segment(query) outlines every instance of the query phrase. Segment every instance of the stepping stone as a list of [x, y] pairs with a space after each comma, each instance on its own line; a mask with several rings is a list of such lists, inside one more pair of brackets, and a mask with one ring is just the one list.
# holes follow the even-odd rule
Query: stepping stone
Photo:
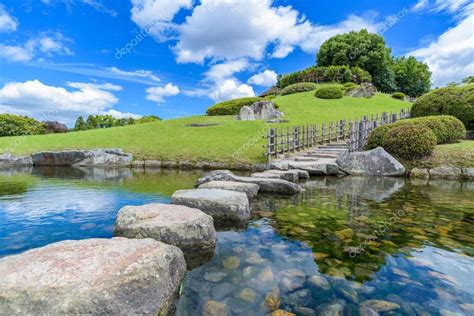
[[0, 315], [49, 315], [87, 314], [136, 315], [140, 314], [167, 315], [173, 313], [173, 308], [181, 283], [186, 271], [186, 264], [182, 252], [179, 248], [150, 239], [129, 239], [117, 237], [110, 239], [89, 239], [54, 243], [44, 247], [33, 249], [18, 255], [7, 256], [0, 260]]
[[200, 189], [220, 189], [233, 191], [242, 192], [246, 194], [249, 199], [253, 199], [257, 194], [260, 187], [256, 184], [249, 183], [245, 183], [230, 181], [209, 181], [211, 182], [204, 183], [199, 186]]
[[297, 182], [299, 179], [299, 174], [298, 170], [289, 170], [285, 171], [279, 170], [268, 170], [264, 172], [266, 173], [275, 174], [279, 176], [281, 179], [286, 180], [292, 182]]
[[281, 177], [281, 176], [277, 174], [271, 173], [264, 171], [266, 172], [253, 173], [252, 172], [251, 177], [256, 178], [263, 178], [280, 179]]
[[192, 190], [178, 190], [171, 196], [173, 204], [184, 205], [189, 207], [196, 208], [213, 217], [217, 226], [224, 227], [241, 224], [248, 220], [250, 213], [249, 201], [245, 193], [219, 189], [196, 189]]
[[321, 159], [317, 162], [289, 162], [289, 169], [299, 169], [307, 171], [311, 175], [338, 175], [339, 171], [338, 165], [336, 163], [335, 159]]
[[203, 177], [199, 179], [197, 183], [199, 185], [211, 181], [231, 181], [247, 183], [253, 183], [259, 185], [259, 192], [275, 193], [280, 194], [294, 194], [298, 193], [302, 190], [300, 186], [294, 183], [285, 180], [279, 179], [266, 178], [244, 177], [234, 175], [231, 171], [227, 170], [217, 170], [208, 173]]
[[197, 209], [179, 205], [161, 204], [148, 204], [140, 206], [125, 206], [119, 212], [115, 224], [115, 236], [119, 236], [129, 238], [151, 238], [180, 248], [183, 252], [185, 256], [188, 269], [196, 267], [208, 261], [214, 253], [216, 241], [216, 233], [213, 218]]

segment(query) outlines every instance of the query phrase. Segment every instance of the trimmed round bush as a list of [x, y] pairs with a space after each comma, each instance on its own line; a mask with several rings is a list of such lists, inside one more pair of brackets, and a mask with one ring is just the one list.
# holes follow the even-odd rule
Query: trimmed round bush
[[392, 94], [392, 98], [400, 100], [403, 100], [405, 98], [405, 94], [401, 92], [396, 92]]
[[367, 139], [367, 143], [364, 148], [364, 149], [368, 150], [383, 146], [383, 144], [386, 134], [387, 136], [388, 131], [394, 127], [394, 124], [386, 124], [388, 125], [383, 125], [376, 128], [371, 131]]
[[412, 117], [419, 117], [435, 115], [451, 115], [456, 117], [461, 120], [467, 129], [474, 129], [474, 84], [468, 84], [463, 86], [452, 86], [434, 90], [418, 98], [414, 103], [411, 109]]
[[391, 128], [384, 139], [383, 148], [393, 155], [401, 158], [410, 160], [414, 158], [419, 158], [431, 154], [436, 144], [436, 136], [430, 129], [422, 125], [408, 124], [401, 126]]
[[301, 83], [298, 83], [292, 84], [282, 89], [280, 93], [282, 95], [286, 95], [304, 92], [312, 91], [317, 89], [317, 84], [309, 82], [305, 82]]
[[9, 114], [0, 114], [0, 136], [13, 136], [28, 135], [45, 134], [45, 129], [44, 124], [32, 118], [26, 116], [22, 116]]
[[[240, 109], [245, 106], [250, 106], [254, 103], [260, 101], [268, 100], [268, 98], [254, 97], [249, 97], [245, 98], [242, 98], [230, 100], [215, 104], [207, 109], [207, 113], [209, 116], [226, 115], [235, 115], [239, 114]], [[278, 105], [272, 101], [277, 109]]]
[[333, 86], [329, 87], [323, 87], [318, 89], [315, 94], [316, 97], [322, 99], [339, 99], [343, 97], [343, 94], [341, 88]]

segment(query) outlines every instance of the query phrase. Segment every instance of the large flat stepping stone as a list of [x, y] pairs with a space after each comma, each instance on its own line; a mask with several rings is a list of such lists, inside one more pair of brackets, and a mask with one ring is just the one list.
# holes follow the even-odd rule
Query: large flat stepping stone
[[150, 239], [137, 239], [114, 238], [110, 239], [90, 239], [75, 241], [63, 241], [15, 255], [6, 257], [0, 260], [0, 315], [65, 315], [69, 314], [118, 315], [136, 315], [140, 314], [167, 315], [172, 313], [181, 282], [186, 272], [186, 265], [182, 251], [178, 248]]
[[342, 171], [350, 175], [375, 176], [404, 176], [406, 171], [405, 167], [398, 161], [381, 147], [378, 147], [372, 150], [360, 152], [351, 152], [353, 153], [346, 152], [337, 159], [337, 163]]
[[201, 184], [198, 188], [203, 189], [220, 189], [233, 191], [242, 192], [246, 194], [249, 199], [254, 199], [257, 194], [259, 190], [259, 185], [251, 183], [246, 183], [230, 181], [211, 181], [206, 183]]
[[287, 170], [279, 170], [269, 169], [271, 170], [266, 170], [265, 172], [279, 175], [281, 179], [288, 180], [286, 181], [296, 182], [300, 179], [307, 179], [309, 178], [309, 174], [307, 171], [295, 169]]
[[214, 226], [214, 221], [212, 217], [197, 209], [180, 205], [160, 204], [148, 204], [140, 206], [125, 206], [119, 212], [115, 224], [115, 236], [131, 238], [151, 238], [172, 245], [179, 247], [183, 252], [185, 256], [188, 269], [196, 267], [208, 261], [214, 253], [216, 241], [216, 232]]
[[280, 179], [266, 178], [246, 177], [236, 176], [231, 172], [227, 170], [217, 170], [208, 173], [203, 177], [198, 180], [198, 185], [208, 182], [213, 181], [232, 181], [246, 183], [251, 183], [256, 184], [260, 187], [259, 192], [273, 193], [280, 194], [294, 194], [298, 193], [302, 190], [300, 186], [292, 182]]
[[314, 162], [288, 161], [288, 169], [299, 169], [307, 171], [311, 175], [317, 176], [320, 175], [338, 175], [339, 169], [335, 159], [319, 159], [318, 161]]
[[198, 209], [213, 217], [217, 226], [221, 227], [246, 222], [250, 216], [250, 208], [248, 199], [245, 193], [219, 189], [196, 189], [192, 190], [178, 190], [171, 196], [173, 204], [182, 205]]

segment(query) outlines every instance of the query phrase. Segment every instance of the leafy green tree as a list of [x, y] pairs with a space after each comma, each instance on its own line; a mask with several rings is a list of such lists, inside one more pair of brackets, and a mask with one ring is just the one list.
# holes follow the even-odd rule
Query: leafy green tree
[[98, 120], [96, 116], [94, 115], [89, 115], [86, 121], [87, 130], [88, 129], [95, 129], [100, 128], [100, 125]]
[[395, 58], [393, 64], [393, 69], [395, 76], [395, 82], [398, 90], [412, 97], [418, 97], [430, 91], [431, 83], [431, 73], [427, 64], [417, 60], [415, 57], [411, 56], [407, 58], [405, 57]]
[[45, 129], [44, 124], [32, 118], [26, 116], [22, 116], [9, 114], [0, 114], [0, 136], [13, 136], [28, 135], [45, 134]]
[[317, 62], [318, 66], [343, 65], [347, 65], [351, 67], [359, 67], [369, 72], [373, 79], [373, 83], [382, 91], [391, 92], [395, 91], [395, 85], [394, 76], [390, 69], [392, 63], [391, 50], [385, 44], [384, 38], [379, 35], [371, 33], [364, 29], [358, 32], [353, 32], [337, 35], [329, 39], [322, 44], [317, 56]]
[[469, 76], [465, 78], [462, 81], [463, 84], [467, 84], [474, 83], [474, 76]]
[[74, 129], [75, 131], [86, 130], [87, 128], [86, 122], [82, 116], [81, 116], [79, 117], [78, 117], [75, 123]]
[[148, 116], [144, 116], [139, 119], [135, 120], [135, 123], [138, 124], [151, 122], [155, 121], [159, 121], [162, 119], [159, 117], [154, 115], [150, 115]]

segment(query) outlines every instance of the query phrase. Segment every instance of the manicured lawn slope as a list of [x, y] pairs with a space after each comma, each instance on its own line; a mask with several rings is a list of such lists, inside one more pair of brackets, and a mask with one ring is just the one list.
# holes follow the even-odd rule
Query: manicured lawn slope
[[441, 166], [466, 167], [474, 167], [474, 140], [466, 140], [459, 143], [439, 145], [435, 147], [433, 154], [429, 157], [414, 161], [408, 162], [407, 165], [411, 168], [415, 167], [422, 168], [431, 168]]
[[[6, 137], [0, 138], [0, 153], [10, 151], [19, 154], [24, 154], [46, 150], [73, 149], [109, 148], [121, 148], [134, 154], [137, 159], [141, 158], [167, 160], [190, 160], [255, 162], [264, 160], [262, 146], [265, 140], [261, 137], [270, 125], [257, 121], [237, 121], [231, 116], [194, 116], [184, 118], [106, 129], [75, 132], [64, 134], [55, 134], [20, 137]], [[366, 114], [394, 111], [404, 108], [408, 108], [410, 104], [392, 98], [388, 95], [378, 94], [370, 99], [359, 99], [347, 97], [336, 100], [322, 100], [314, 97], [314, 91], [278, 97], [276, 100], [290, 122], [277, 126], [312, 124], [359, 117]], [[193, 123], [218, 123], [221, 125], [202, 127], [190, 127], [186, 125]], [[248, 149], [237, 159], [233, 159], [233, 153], [246, 144]]]

